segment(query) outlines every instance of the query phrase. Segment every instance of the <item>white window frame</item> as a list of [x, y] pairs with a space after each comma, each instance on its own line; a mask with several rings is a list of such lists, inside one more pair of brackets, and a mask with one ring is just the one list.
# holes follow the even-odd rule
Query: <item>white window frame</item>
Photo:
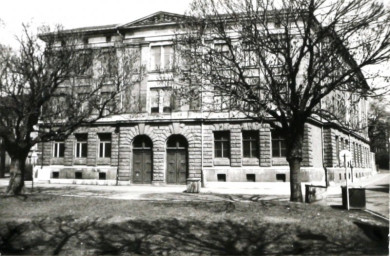
[[[88, 139], [84, 141], [85, 140], [77, 140], [77, 139], [76, 137], [75, 148], [75, 154], [74, 154], [76, 158], [87, 158], [88, 155]], [[83, 155], [82, 153], [82, 149], [84, 144], [86, 144], [87, 146], [87, 150], [86, 155], [85, 157], [81, 156]], [[79, 150], [79, 154], [77, 154], [78, 152], [77, 152], [78, 150], [76, 149], [80, 149]]]
[[[154, 44], [150, 45], [150, 71], [168, 71], [172, 69], [173, 68], [174, 54], [174, 48], [172, 43], [169, 43], [165, 44]], [[160, 66], [158, 67], [155, 65], [154, 56], [152, 49], [157, 47], [161, 48], [160, 49]], [[165, 48], [163, 47], [171, 47], [171, 55], [169, 55], [170, 61], [170, 63], [168, 67], [165, 67], [165, 59], [166, 55], [165, 54]]]
[[65, 156], [60, 156], [60, 148], [61, 144], [63, 144], [65, 148], [65, 143], [62, 141], [55, 141], [53, 144], [53, 152], [52, 156], [55, 158], [62, 158]]
[[[106, 144], [110, 144], [111, 149], [111, 153], [112, 155], [112, 136], [110, 140], [101, 140], [99, 136], [99, 140], [98, 157], [101, 158], [111, 158], [111, 155], [109, 156], [105, 156], [106, 152], [106, 147], [105, 149]], [[101, 147], [101, 145], [102, 145], [104, 146]], [[101, 150], [102, 147], [102, 151]]]

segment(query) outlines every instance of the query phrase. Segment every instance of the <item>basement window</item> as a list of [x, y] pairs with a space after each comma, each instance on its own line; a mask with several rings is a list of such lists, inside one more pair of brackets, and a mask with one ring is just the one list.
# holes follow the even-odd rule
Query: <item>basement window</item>
[[75, 179], [82, 179], [82, 172], [75, 172]]
[[256, 180], [255, 174], [247, 174], [246, 177], [248, 182], [255, 182]]
[[284, 174], [276, 174], [276, 179], [277, 181], [281, 181], [285, 182], [286, 180], [286, 175]]
[[52, 179], [58, 179], [59, 177], [59, 172], [57, 171], [53, 172], [52, 173]]
[[218, 182], [226, 182], [226, 174], [217, 174], [217, 178]]
[[99, 174], [99, 180], [106, 180], [106, 173], [102, 172], [100, 173]]

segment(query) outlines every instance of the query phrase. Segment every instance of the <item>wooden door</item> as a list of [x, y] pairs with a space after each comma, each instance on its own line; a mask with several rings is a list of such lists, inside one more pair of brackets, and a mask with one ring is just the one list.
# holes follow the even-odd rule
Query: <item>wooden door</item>
[[137, 184], [150, 184], [152, 181], [152, 152], [151, 150], [143, 149], [134, 149], [133, 152], [133, 182]]
[[167, 183], [172, 184], [186, 184], [187, 172], [187, 153], [185, 149], [168, 149], [167, 152]]

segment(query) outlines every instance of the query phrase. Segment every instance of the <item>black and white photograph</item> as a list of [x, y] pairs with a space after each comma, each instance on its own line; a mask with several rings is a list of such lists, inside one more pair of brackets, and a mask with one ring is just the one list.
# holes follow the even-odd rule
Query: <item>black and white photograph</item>
[[72, 0], [4, 0], [0, 9], [0, 255], [297, 255], [389, 255], [390, 113], [390, 0]]

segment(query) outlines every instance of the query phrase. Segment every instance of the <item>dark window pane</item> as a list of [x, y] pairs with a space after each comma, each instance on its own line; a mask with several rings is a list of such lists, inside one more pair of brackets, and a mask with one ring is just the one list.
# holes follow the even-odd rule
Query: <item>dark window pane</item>
[[99, 148], [99, 157], [102, 158], [103, 156], [103, 151], [104, 143], [100, 143]]
[[81, 157], [87, 157], [87, 143], [82, 143], [82, 148]]
[[251, 157], [258, 157], [258, 147], [257, 142], [255, 145], [253, 142], [251, 150]]
[[136, 148], [144, 148], [142, 147], [151, 148], [152, 146], [152, 141], [147, 136], [141, 135], [136, 137], [133, 142], [133, 147]]
[[102, 134], [98, 134], [100, 141], [109, 141], [110, 143], [111, 139], [111, 134], [109, 133], [100, 133]]
[[223, 145], [223, 156], [221, 157], [229, 158], [230, 153], [229, 150], [230, 152], [229, 147], [229, 142], [227, 141], [225, 142], [221, 142], [223, 143], [222, 147]]
[[105, 157], [111, 157], [111, 143], [106, 143], [105, 146]]
[[222, 157], [222, 149], [220, 147], [216, 148], [218, 147], [215, 147], [215, 157]]
[[65, 143], [59, 143], [59, 157], [64, 157], [65, 147]]
[[78, 142], [79, 141], [87, 141], [88, 135], [87, 133], [84, 133], [80, 134], [75, 134], [75, 136]]
[[279, 151], [279, 142], [275, 140], [273, 140], [272, 143], [272, 156], [274, 157], [278, 157], [280, 156]]
[[244, 141], [243, 143], [243, 147], [244, 157], [251, 157], [250, 148], [250, 142], [248, 141]]

